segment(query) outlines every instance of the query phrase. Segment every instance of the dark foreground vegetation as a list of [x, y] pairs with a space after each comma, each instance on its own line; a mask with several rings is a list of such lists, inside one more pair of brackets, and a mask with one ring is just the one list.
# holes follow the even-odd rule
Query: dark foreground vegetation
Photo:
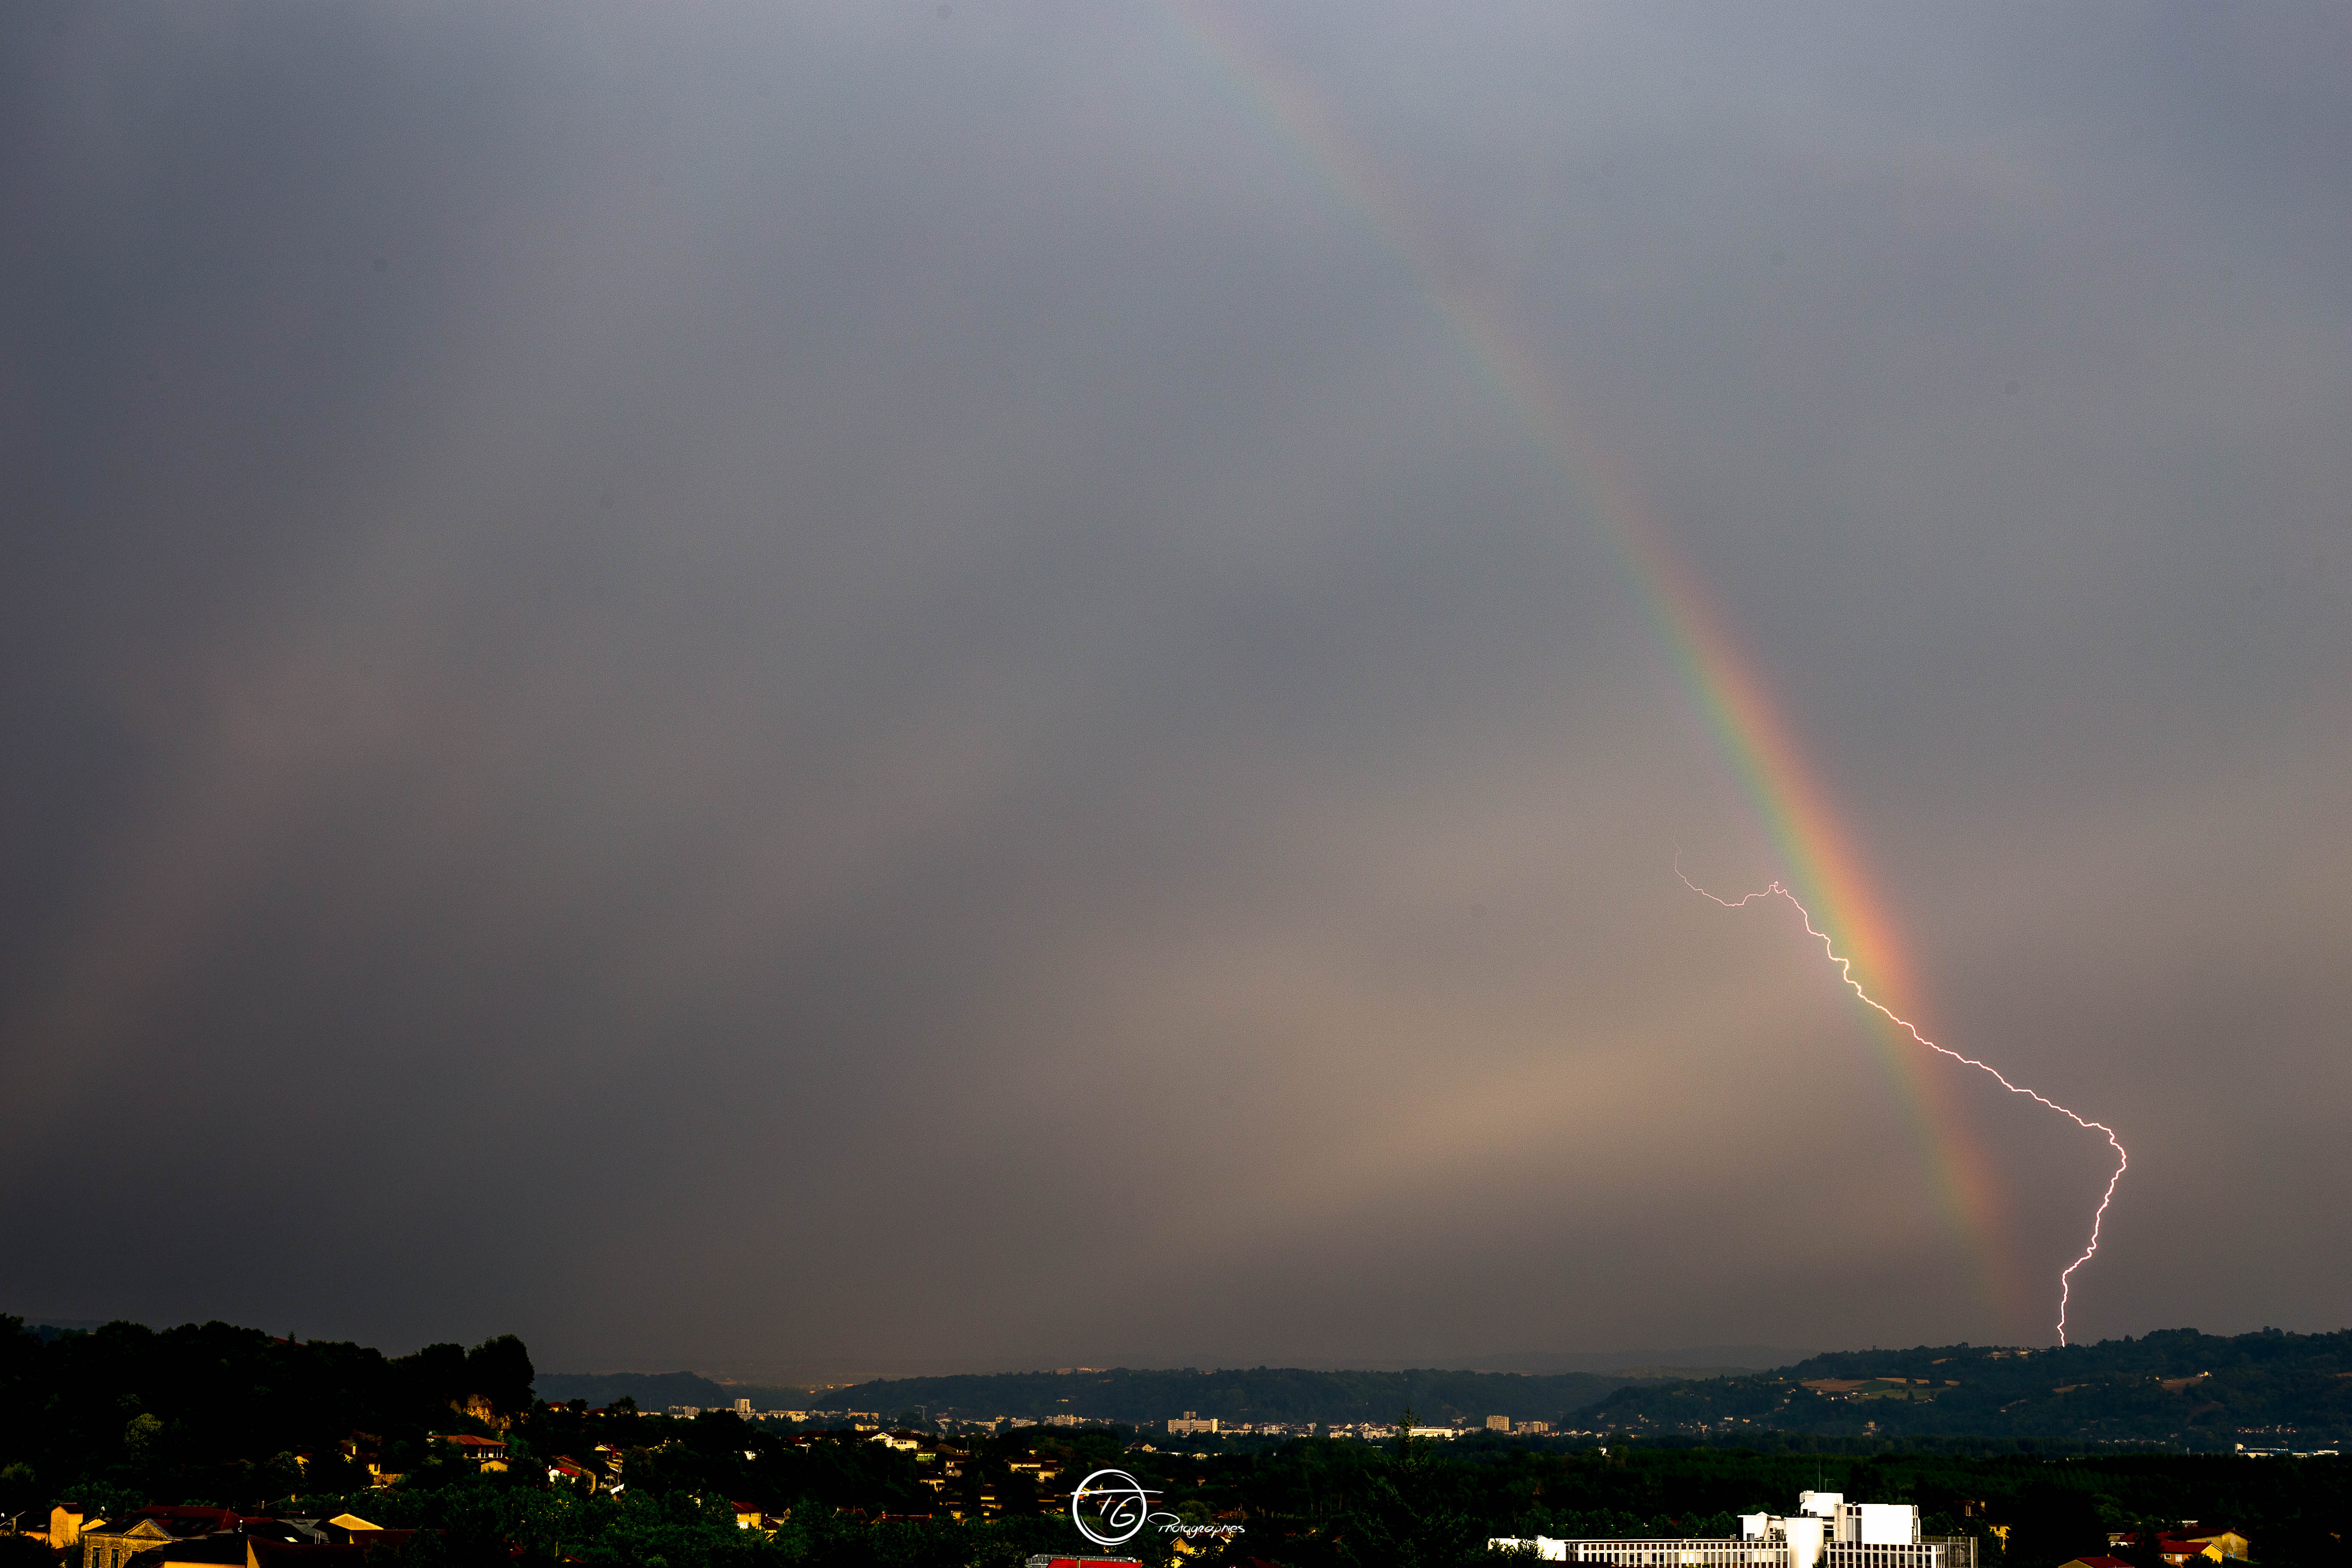
[[[1929, 1533], [1977, 1535], [1986, 1568], [2043, 1568], [2108, 1550], [2109, 1532], [2195, 1521], [2246, 1535], [2257, 1562], [2289, 1568], [2343, 1563], [2352, 1461], [2102, 1451], [2087, 1445], [1940, 1442], [1938, 1452], [1898, 1452], [1875, 1438], [1777, 1439], [1778, 1453], [1621, 1435], [1604, 1444], [1475, 1435], [1453, 1441], [1301, 1439], [1216, 1445], [1120, 1428], [1023, 1428], [893, 1448], [872, 1433], [787, 1434], [713, 1411], [692, 1420], [533, 1401], [528, 1353], [511, 1338], [389, 1359], [357, 1345], [298, 1344], [217, 1323], [156, 1333], [127, 1324], [43, 1342], [0, 1319], [0, 1510], [35, 1526], [61, 1500], [116, 1517], [143, 1503], [201, 1502], [299, 1517], [348, 1512], [419, 1534], [372, 1555], [367, 1568], [551, 1568], [566, 1561], [655, 1568], [820, 1568], [832, 1564], [1011, 1568], [1035, 1552], [1081, 1549], [1060, 1507], [1076, 1479], [1107, 1464], [1133, 1471], [1180, 1521], [1236, 1529], [1193, 1541], [1202, 1568], [1264, 1563], [1306, 1568], [1465, 1564], [1486, 1561], [1488, 1536], [1729, 1534], [1738, 1511], [1789, 1510], [1801, 1489], [1843, 1489], [1852, 1500], [1916, 1502]], [[485, 1473], [446, 1437], [463, 1434], [502, 1440], [505, 1469]], [[1166, 1565], [1182, 1548], [1157, 1531], [1134, 1543], [1146, 1560]], [[20, 1536], [5, 1542], [23, 1568], [47, 1568], [48, 1549]]]

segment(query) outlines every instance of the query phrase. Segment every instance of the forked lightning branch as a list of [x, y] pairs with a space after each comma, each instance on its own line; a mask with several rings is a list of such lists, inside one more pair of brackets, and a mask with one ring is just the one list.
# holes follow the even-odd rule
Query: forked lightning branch
[[2060, 1345], [2067, 1344], [2066, 1328], [2072, 1276], [2097, 1252], [2103, 1222], [2127, 1163], [2127, 1153], [2111, 1127], [2090, 1119], [2035, 1091], [2014, 1083], [1994, 1067], [1929, 1040], [1912, 1024], [1873, 997], [1853, 975], [1853, 961], [1836, 952], [1829, 934], [1816, 928], [1810, 912], [1783, 884], [1776, 880], [1764, 889], [1733, 900], [1723, 899], [1693, 882], [1681, 871], [1678, 856], [1675, 872], [1688, 889], [1728, 909], [1740, 909], [1759, 900], [1780, 897], [1797, 910], [1809, 935], [1821, 942], [1827, 957], [1839, 967], [1843, 983], [1861, 1001], [1895, 1025], [1916, 1044], [1954, 1061], [1988, 1074], [2011, 1093], [2027, 1098], [2088, 1130], [2102, 1133], [2117, 1155], [2117, 1163], [2093, 1215], [2085, 1249], [2062, 1271], [2056, 1330]]

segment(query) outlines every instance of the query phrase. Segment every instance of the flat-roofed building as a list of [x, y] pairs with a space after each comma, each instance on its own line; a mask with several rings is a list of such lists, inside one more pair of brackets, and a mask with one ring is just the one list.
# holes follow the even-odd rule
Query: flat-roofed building
[[1736, 1538], [1574, 1540], [1495, 1538], [1489, 1548], [1533, 1550], [1541, 1560], [1605, 1565], [1609, 1568], [1977, 1568], [1974, 1540], [1969, 1537], [1922, 1538], [1916, 1508], [1907, 1504], [1848, 1504], [1839, 1493], [1801, 1493], [1798, 1512], [1788, 1517], [1761, 1512], [1741, 1516], [1741, 1535]]

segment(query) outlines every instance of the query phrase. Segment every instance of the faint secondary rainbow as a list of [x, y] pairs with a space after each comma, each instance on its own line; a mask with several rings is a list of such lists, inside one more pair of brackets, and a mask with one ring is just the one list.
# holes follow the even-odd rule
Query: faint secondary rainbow
[[1839, 935], [1835, 957], [1868, 984], [1863, 999], [1888, 998], [1872, 1029], [1943, 1213], [1977, 1260], [1980, 1288], [2005, 1321], [2014, 1321], [2021, 1294], [1996, 1226], [2000, 1183], [1952, 1101], [1952, 1089], [1894, 1019], [1915, 1005], [1915, 984], [1897, 936], [1795, 734], [1703, 588], [1669, 547], [1633, 485], [1585, 438], [1567, 396], [1529, 352], [1498, 300], [1446, 275], [1439, 237], [1353, 142], [1317, 89], [1259, 44], [1237, 14], [1192, 0], [1170, 0], [1180, 32], [1297, 148], [1307, 169], [1353, 210], [1407, 268], [1437, 316], [1452, 330], [1475, 372], [1494, 388], [1579, 497], [1774, 842], [1811, 917]]

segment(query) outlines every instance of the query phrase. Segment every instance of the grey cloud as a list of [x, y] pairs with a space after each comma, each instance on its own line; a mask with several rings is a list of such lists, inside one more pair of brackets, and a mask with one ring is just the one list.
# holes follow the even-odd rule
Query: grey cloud
[[[2102, 1173], [2101, 1148], [1968, 1082], [1909, 1082], [1785, 919], [1694, 900], [1670, 863], [1744, 889], [1785, 870], [1573, 482], [1550, 465], [1398, 249], [1184, 12], [919, 7], [859, 11], [28, 14], [5, 40], [5, 557], [0, 557], [0, 1030], [12, 1310], [237, 1319], [404, 1344], [519, 1331], [544, 1365], [861, 1369], [1171, 1360], [1408, 1359], [1505, 1346], [2038, 1339]], [[1451, 285], [1488, 298], [1640, 492], [1780, 696], [1903, 927], [1929, 1027], [2124, 1128], [2136, 1163], [2077, 1305], [2078, 1331], [2338, 1326], [2344, 1008], [2346, 482], [2342, 26], [2325, 11], [1839, 13], [1645, 7], [1453, 14], [1260, 9], [1246, 25], [1324, 100]], [[55, 1260], [134, 1234], [147, 1261], [113, 1277]]]

